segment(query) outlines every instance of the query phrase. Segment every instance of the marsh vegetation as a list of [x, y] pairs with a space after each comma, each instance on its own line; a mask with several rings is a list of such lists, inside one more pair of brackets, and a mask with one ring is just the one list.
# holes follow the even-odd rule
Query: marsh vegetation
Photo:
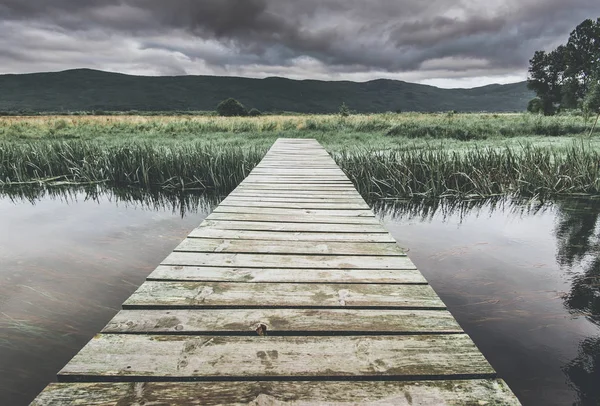
[[371, 199], [413, 197], [521, 195], [596, 194], [600, 191], [600, 143], [597, 138], [600, 128], [588, 137], [591, 123], [581, 116], [567, 115], [548, 117], [529, 114], [444, 114], [391, 113], [370, 115], [310, 115], [243, 117], [189, 116], [74, 116], [4, 117], [0, 119], [0, 184], [5, 187], [23, 185], [70, 185], [101, 184], [113, 187], [134, 187], [146, 190], [211, 190], [224, 195], [234, 188], [260, 160], [277, 137], [310, 137], [319, 140], [353, 181], [364, 196]]

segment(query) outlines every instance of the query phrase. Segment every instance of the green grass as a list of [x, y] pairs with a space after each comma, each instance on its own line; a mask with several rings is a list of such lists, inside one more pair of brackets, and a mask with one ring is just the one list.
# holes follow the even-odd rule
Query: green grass
[[554, 195], [599, 194], [600, 129], [590, 138], [586, 137], [590, 124], [578, 116], [543, 117], [524, 114], [381, 114], [377, 115], [355, 115], [345, 118], [337, 116], [271, 116], [255, 118], [185, 117], [143, 117], [139, 116], [107, 117], [0, 117], [0, 186], [100, 184], [112, 187], [133, 187], [151, 191], [212, 190], [224, 195], [234, 188], [260, 160], [277, 137], [299, 137], [316, 138], [328, 149], [366, 198], [438, 197], [442, 196], [481, 197], [503, 195]]
[[445, 197], [480, 198], [494, 196], [549, 196], [586, 194], [593, 195], [600, 194], [600, 151], [587, 142], [573, 142], [570, 146], [554, 147], [537, 146], [529, 143], [519, 146], [489, 147], [477, 147], [456, 151], [443, 149], [395, 150], [374, 152], [366, 150], [362, 152], [348, 151], [335, 154], [335, 159], [363, 195], [371, 199], [413, 197]]

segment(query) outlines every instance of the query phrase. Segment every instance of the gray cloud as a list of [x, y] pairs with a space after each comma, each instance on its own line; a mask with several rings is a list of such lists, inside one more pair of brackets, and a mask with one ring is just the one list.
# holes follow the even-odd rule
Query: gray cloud
[[355, 0], [173, 0], [166, 2], [162, 0], [0, 0], [0, 68], [6, 72], [31, 71], [85, 66], [136, 73], [163, 74], [201, 73], [262, 75], [277, 74], [295, 77], [370, 78], [381, 76], [421, 80], [451, 78], [525, 76], [528, 60], [535, 50], [550, 47], [565, 41], [570, 31], [585, 18], [600, 17], [600, 4], [595, 0], [492, 0], [485, 2], [470, 0], [376, 0], [367, 2]]

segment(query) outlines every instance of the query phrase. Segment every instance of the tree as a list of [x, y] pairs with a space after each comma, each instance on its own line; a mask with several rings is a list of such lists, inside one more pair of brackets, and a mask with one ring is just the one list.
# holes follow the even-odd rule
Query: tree
[[600, 74], [600, 18], [596, 20], [585, 20], [572, 31], [566, 45], [561, 45], [552, 52], [536, 51], [530, 62], [528, 81], [528, 87], [536, 93], [537, 97], [541, 100], [544, 114], [548, 115], [553, 114], [557, 109], [572, 109], [577, 107], [586, 96], [593, 78]]
[[533, 57], [530, 61], [528, 84], [528, 88], [534, 91], [542, 104], [542, 110], [545, 115], [551, 115], [555, 113], [556, 109], [555, 105], [559, 103], [561, 99], [561, 95], [560, 80], [561, 76], [559, 69], [562, 61], [561, 56], [562, 49], [548, 53], [541, 51], [536, 51]]
[[597, 115], [595, 121], [590, 131], [590, 136], [592, 135], [595, 129], [597, 124], [600, 117], [600, 82], [598, 79], [594, 79], [591, 84], [588, 93], [587, 93], [583, 103], [583, 108], [586, 115], [586, 119], [593, 114]]
[[568, 55], [568, 65], [565, 74], [575, 80], [578, 85], [577, 93], [577, 97], [582, 99], [585, 95], [592, 79], [597, 73], [600, 61], [600, 17], [595, 21], [588, 19], [579, 24], [571, 33], [566, 47]]
[[238, 101], [232, 98], [229, 98], [219, 103], [216, 109], [218, 115], [223, 116], [231, 117], [232, 116], [246, 116], [247, 112], [244, 106]]
[[248, 111], [248, 116], [257, 117], [255, 116], [260, 116], [262, 114], [261, 111], [255, 108], [253, 108]]
[[340, 116], [345, 117], [349, 116], [350, 114], [350, 110], [347, 105], [343, 102], [339, 109], [339, 112]]
[[527, 111], [531, 113], [538, 114], [543, 112], [543, 104], [540, 98], [537, 97], [531, 100], [530, 100], [527, 107]]

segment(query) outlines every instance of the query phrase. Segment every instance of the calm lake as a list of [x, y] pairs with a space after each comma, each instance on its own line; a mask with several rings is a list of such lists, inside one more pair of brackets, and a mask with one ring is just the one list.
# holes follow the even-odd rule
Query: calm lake
[[[406, 202], [378, 205], [377, 210], [383, 223], [409, 254], [461, 325], [525, 405], [600, 404], [600, 201], [588, 199], [551, 202], [440, 202], [434, 205]], [[157, 195], [136, 195], [131, 192], [90, 193], [75, 191], [48, 195], [0, 196], [0, 405], [25, 405], [34, 398], [79, 349], [111, 319], [122, 303], [157, 265], [210, 211], [219, 199], [188, 196], [182, 198]]]

